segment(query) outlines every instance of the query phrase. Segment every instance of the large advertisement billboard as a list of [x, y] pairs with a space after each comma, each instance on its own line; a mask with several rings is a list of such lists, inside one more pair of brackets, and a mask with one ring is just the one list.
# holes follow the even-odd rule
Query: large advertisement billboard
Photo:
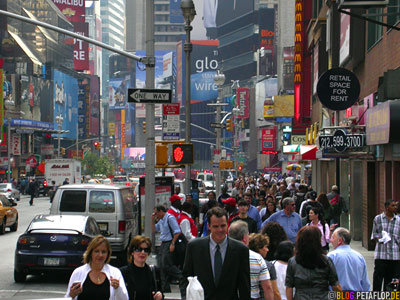
[[53, 0], [54, 3], [61, 12], [66, 16], [69, 21], [76, 22], [84, 22], [85, 20], [85, 0], [76, 0], [72, 1], [60, 0]]
[[191, 102], [208, 101], [217, 99], [218, 94], [218, 88], [214, 81], [214, 76], [216, 75], [218, 67], [218, 41], [216, 40], [208, 41], [192, 41], [193, 45], [193, 49], [191, 57]]
[[47, 122], [53, 122], [53, 104], [52, 106], [53, 92], [52, 81], [41, 78], [30, 76], [21, 76], [21, 100], [20, 106], [23, 113], [22, 118], [27, 119], [38, 121]]
[[54, 90], [54, 128], [58, 128], [58, 124], [55, 122], [57, 116], [61, 116], [63, 118], [63, 122], [61, 124], [61, 130], [68, 130], [68, 133], [64, 133], [60, 136], [64, 138], [76, 139], [76, 126], [78, 123], [78, 83], [77, 79], [70, 76], [55, 69], [53, 74]]
[[111, 78], [109, 81], [109, 99], [108, 103], [109, 105], [109, 109], [113, 110], [116, 109], [124, 109], [126, 104], [127, 98], [127, 90], [129, 87], [129, 79], [123, 78]]
[[98, 136], [99, 136], [100, 132], [99, 133], [100, 123], [100, 78], [94, 75], [90, 77], [90, 104], [89, 127], [89, 135]]

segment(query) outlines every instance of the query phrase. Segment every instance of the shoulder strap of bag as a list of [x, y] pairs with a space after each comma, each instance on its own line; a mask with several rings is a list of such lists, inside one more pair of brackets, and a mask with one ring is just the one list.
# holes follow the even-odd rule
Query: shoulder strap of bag
[[172, 239], [173, 241], [174, 235], [172, 229], [169, 222], [170, 215], [168, 215], [167, 222], [170, 232]]

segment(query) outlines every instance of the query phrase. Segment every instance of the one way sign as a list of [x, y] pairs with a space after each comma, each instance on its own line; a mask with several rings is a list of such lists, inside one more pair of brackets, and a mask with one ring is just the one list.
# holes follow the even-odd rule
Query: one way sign
[[130, 103], [153, 103], [157, 104], [162, 103], [171, 103], [172, 99], [172, 90], [162, 89], [152, 89], [134, 88], [130, 88], [132, 89], [128, 89], [128, 96], [129, 94], [128, 101]]

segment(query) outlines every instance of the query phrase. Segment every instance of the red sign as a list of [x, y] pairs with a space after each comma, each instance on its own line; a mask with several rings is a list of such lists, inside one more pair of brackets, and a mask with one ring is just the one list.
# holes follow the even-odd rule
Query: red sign
[[247, 88], [239, 88], [238, 87], [236, 96], [237, 98], [237, 105], [240, 111], [239, 112], [237, 118], [241, 119], [245, 119], [249, 118], [249, 89]]
[[76, 22], [84, 22], [85, 20], [85, 0], [53, 0], [54, 3], [57, 7], [66, 17], [69, 21]]
[[273, 129], [262, 129], [262, 149], [263, 153], [265, 151], [275, 150], [275, 138], [276, 132], [275, 128], [271, 128]]
[[274, 172], [281, 172], [282, 170], [282, 168], [280, 167], [264, 167], [264, 171], [269, 172], [267, 171]]
[[32, 169], [33, 168], [37, 165], [37, 161], [35, 157], [36, 156], [31, 155], [33, 156], [28, 157], [25, 162], [27, 164], [25, 165], [29, 165]]
[[[88, 43], [78, 39], [74, 39], [74, 69], [79, 71], [88, 70], [89, 70], [89, 47]], [[78, 23], [80, 22], [73, 22], [74, 28], [74, 32], [83, 36], [88, 37], [88, 23], [84, 22]]]
[[179, 115], [180, 111], [180, 103], [173, 103], [169, 104], [163, 104], [163, 115]]

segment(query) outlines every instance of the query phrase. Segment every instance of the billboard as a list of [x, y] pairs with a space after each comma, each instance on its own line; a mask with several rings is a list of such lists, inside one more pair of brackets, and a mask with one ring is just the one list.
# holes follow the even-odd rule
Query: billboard
[[271, 151], [275, 150], [275, 141], [276, 131], [275, 127], [273, 128], [266, 128], [262, 129], [261, 133], [262, 137], [262, 150], [263, 152], [267, 151]]
[[24, 113], [23, 117], [26, 119], [45, 122], [53, 122], [53, 107], [52, 103], [53, 95], [53, 84], [51, 80], [30, 76], [21, 76], [21, 87], [20, 110]]
[[100, 78], [97, 76], [93, 75], [91, 76], [90, 77], [90, 105], [89, 112], [90, 110], [89, 121], [89, 135], [97, 136], [101, 133], [99, 132], [100, 126]]
[[129, 79], [123, 78], [110, 78], [109, 83], [109, 98], [108, 102], [109, 106], [109, 109], [113, 110], [116, 109], [124, 109], [126, 104], [127, 98], [127, 90], [129, 87]]
[[87, 110], [86, 97], [87, 92], [86, 90], [87, 84], [79, 84], [78, 89], [78, 135], [79, 139], [83, 139], [87, 138], [87, 119], [86, 114]]
[[207, 101], [216, 99], [218, 95], [218, 88], [214, 82], [214, 76], [216, 75], [218, 67], [218, 41], [214, 40], [212, 41], [192, 41], [193, 45], [193, 50], [191, 56], [191, 102]]
[[[74, 39], [74, 68], [75, 70], [80, 71], [89, 70], [89, 47], [88, 43], [78, 39]], [[89, 29], [88, 23], [84, 22], [73, 22], [74, 28], [74, 32], [82, 35], [83, 36], [88, 37]]]
[[62, 116], [63, 120], [61, 124], [61, 130], [68, 130], [68, 133], [64, 133], [60, 136], [64, 138], [76, 139], [76, 126], [78, 123], [78, 84], [77, 79], [55, 69], [53, 73], [54, 90], [54, 112], [53, 116], [54, 124], [54, 128], [58, 128], [56, 122], [56, 116]]
[[247, 88], [238, 88], [236, 91], [236, 95], [237, 105], [239, 109], [239, 112], [237, 116], [238, 119], [245, 119], [249, 118], [249, 100], [250, 96], [249, 89]]
[[53, 0], [53, 2], [69, 21], [76, 22], [84, 22], [85, 18], [85, 0], [76, 0], [72, 1], [60, 0]]

